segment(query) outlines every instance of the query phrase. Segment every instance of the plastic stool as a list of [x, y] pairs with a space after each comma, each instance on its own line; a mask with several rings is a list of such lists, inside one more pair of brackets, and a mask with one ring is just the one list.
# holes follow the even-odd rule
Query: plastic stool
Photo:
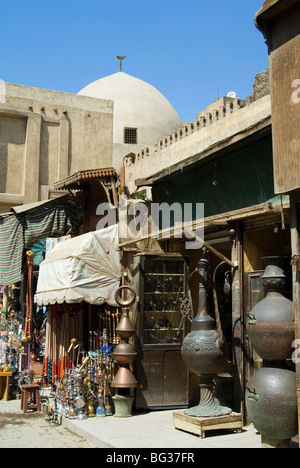
[[[39, 388], [40, 390], [40, 388], [38, 384], [25, 384], [20, 386], [22, 391], [21, 396], [21, 409], [23, 409], [24, 413], [27, 413], [27, 410], [32, 409], [36, 409], [37, 411], [41, 411], [40, 394]], [[34, 403], [29, 403], [29, 394], [32, 393], [33, 399], [34, 399]]]

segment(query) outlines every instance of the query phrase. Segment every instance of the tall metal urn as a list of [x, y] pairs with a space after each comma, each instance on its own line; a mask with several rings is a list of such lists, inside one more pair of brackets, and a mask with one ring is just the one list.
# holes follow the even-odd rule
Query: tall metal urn
[[218, 311], [216, 311], [216, 321], [208, 314], [207, 307], [207, 275], [209, 263], [206, 257], [206, 251], [204, 250], [203, 255], [198, 264], [199, 278], [199, 304], [198, 313], [192, 322], [192, 331], [185, 338], [183, 342], [181, 352], [184, 363], [189, 370], [199, 375], [200, 379], [200, 400], [198, 405], [185, 411], [186, 415], [198, 417], [216, 417], [230, 414], [232, 409], [221, 406], [219, 402], [213, 395], [213, 377], [222, 371], [227, 360], [227, 348], [221, 327]]
[[284, 361], [291, 357], [292, 351], [291, 345], [294, 339], [293, 302], [285, 297], [282, 292], [284, 291], [286, 284], [286, 276], [283, 267], [283, 260], [279, 257], [262, 257], [266, 264], [266, 268], [262, 278], [262, 282], [266, 292], [265, 298], [256, 304], [251, 311], [248, 318], [247, 329], [248, 336], [255, 350], [264, 361]]
[[247, 411], [254, 425], [261, 435], [263, 440], [268, 441], [267, 446], [288, 446], [288, 440], [297, 434], [298, 430], [296, 377], [295, 372], [287, 366], [286, 360], [292, 357], [292, 343], [294, 339], [293, 303], [282, 294], [286, 280], [286, 276], [282, 267], [282, 263], [278, 257], [265, 257], [267, 264], [262, 280], [266, 290], [266, 297], [253, 307], [249, 315], [247, 326], [248, 336], [255, 350], [263, 360], [264, 366], [253, 374], [248, 383], [245, 395]]

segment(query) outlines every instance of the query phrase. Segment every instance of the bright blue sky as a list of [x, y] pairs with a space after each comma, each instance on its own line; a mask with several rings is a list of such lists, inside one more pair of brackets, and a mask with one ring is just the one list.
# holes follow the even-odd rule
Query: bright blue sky
[[126, 55], [122, 70], [155, 86], [174, 106], [183, 121], [194, 121], [197, 114], [216, 99], [233, 90], [242, 99], [251, 94], [255, 75], [268, 67], [268, 52], [261, 33], [254, 26], [255, 13], [261, 8], [264, 0], [0, 0], [0, 42], [1, 46], [0, 63], [0, 79], [12, 83], [73, 93], [77, 93], [88, 84], [100, 78], [119, 71], [118, 55]]

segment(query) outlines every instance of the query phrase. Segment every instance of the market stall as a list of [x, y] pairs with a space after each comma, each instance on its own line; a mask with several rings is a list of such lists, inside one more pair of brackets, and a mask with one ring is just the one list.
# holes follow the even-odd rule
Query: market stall
[[[114, 376], [115, 361], [113, 357], [113, 351], [118, 342], [116, 328], [120, 315], [115, 299], [115, 295], [120, 285], [121, 275], [121, 265], [117, 249], [118, 241], [118, 227], [115, 225], [104, 229], [84, 234], [57, 244], [40, 265], [35, 300], [38, 307], [47, 307], [47, 320], [42, 375], [45, 381], [59, 388], [59, 395], [67, 396], [68, 404], [66, 410], [69, 418], [70, 404], [76, 396], [78, 405], [82, 405], [81, 417], [86, 416], [89, 407], [89, 416], [92, 416], [96, 396], [108, 404], [110, 395], [110, 385]], [[93, 401], [88, 405], [86, 391]]]
[[[82, 222], [78, 219], [76, 205], [74, 197], [65, 195], [57, 198], [11, 208], [10, 212], [0, 215], [0, 354], [0, 370], [9, 370], [12, 374], [9, 380], [9, 394], [18, 393], [18, 388], [21, 381], [33, 378], [32, 364], [37, 358], [39, 340], [43, 332], [44, 310], [36, 307], [33, 300], [39, 266], [34, 260], [34, 246], [49, 237], [57, 238], [69, 234], [75, 235]], [[39, 252], [44, 257], [43, 247]]]
[[48, 306], [47, 328], [45, 357], [56, 361], [58, 357], [65, 354], [70, 345], [70, 340], [74, 337], [81, 338], [82, 328], [82, 316], [83, 304], [116, 306], [114, 296], [120, 284], [121, 270], [119, 255], [116, 249], [118, 241], [118, 230], [116, 225], [105, 229], [84, 234], [57, 244], [40, 266], [35, 300], [38, 306]]

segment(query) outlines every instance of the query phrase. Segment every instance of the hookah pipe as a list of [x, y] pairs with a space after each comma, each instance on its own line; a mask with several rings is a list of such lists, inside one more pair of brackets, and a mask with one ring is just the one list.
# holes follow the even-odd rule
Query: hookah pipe
[[[92, 389], [90, 376], [86, 380], [86, 387], [89, 394], [88, 398], [87, 396], [88, 405], [87, 409], [89, 418], [90, 417], [94, 417], [95, 415], [91, 399], [93, 396], [97, 401], [97, 397], [95, 394]], [[102, 395], [103, 399], [104, 401], [106, 396], [110, 395], [109, 386], [108, 387], [108, 382], [106, 379], [105, 385], [103, 385], [105, 378], [103, 375], [104, 379], [102, 380], [103, 379], [98, 380], [99, 383], [101, 387], [99, 390], [100, 390], [100, 395]], [[87, 365], [91, 359], [91, 355], [88, 355], [84, 360], [81, 365], [77, 372], [80, 373]], [[106, 411], [107, 415], [111, 413], [111, 410], [110, 405], [108, 400], [105, 406]]]
[[[90, 418], [93, 414], [91, 403], [86, 395], [86, 390], [89, 386], [89, 385], [87, 373], [85, 370], [84, 375], [84, 377], [82, 381], [82, 393], [81, 395], [81, 391], [74, 400], [74, 404], [76, 408], [80, 410], [81, 416], [81, 418], [85, 418], [83, 411], [84, 406], [87, 404], [87, 408], [86, 409], [89, 416]], [[80, 375], [83, 370], [85, 369], [91, 358], [90, 355], [86, 356], [81, 365], [78, 369], [74, 369], [74, 377], [77, 382], [77, 377], [81, 379]]]
[[71, 343], [68, 349], [67, 354], [69, 354], [71, 350], [73, 350], [72, 355], [72, 365], [74, 365], [74, 360], [75, 346], [77, 342], [77, 339], [76, 338], [72, 338], [70, 342]]
[[112, 313], [113, 323], [113, 336], [112, 341], [113, 345], [115, 345], [119, 344], [120, 340], [118, 336], [116, 334], [116, 329], [118, 322], [118, 318], [120, 314], [119, 311], [119, 309], [116, 309], [115, 313]]
[[86, 356], [77, 372], [79, 373], [82, 372], [82, 371], [86, 366], [90, 360], [91, 358], [89, 354], [88, 356]]
[[81, 351], [81, 344], [83, 343], [78, 342], [78, 343], [74, 348], [74, 352], [77, 348], [78, 350], [77, 355], [76, 366], [80, 365], [79, 364], [79, 360]]
[[108, 340], [110, 343], [112, 338], [111, 335], [111, 314], [110, 310], [106, 310], [105, 313], [106, 313], [107, 329]]

